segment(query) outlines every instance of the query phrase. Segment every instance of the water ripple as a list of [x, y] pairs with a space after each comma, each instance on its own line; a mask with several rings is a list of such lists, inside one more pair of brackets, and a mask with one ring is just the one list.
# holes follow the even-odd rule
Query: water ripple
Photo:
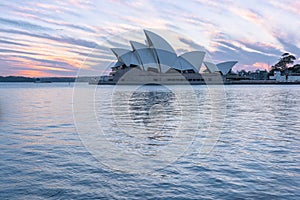
[[[42, 86], [34, 84], [7, 84], [0, 84], [1, 99], [0, 134], [0, 199], [154, 199], [299, 199], [299, 178], [300, 172], [299, 165], [300, 95], [300, 88], [296, 86], [226, 86], [226, 114], [225, 123], [218, 142], [212, 152], [208, 155], [199, 154], [199, 148], [198, 143], [191, 146], [184, 155], [164, 168], [149, 174], [132, 174], [114, 171], [95, 159], [82, 144], [77, 133], [73, 122], [72, 107], [72, 88], [66, 84], [46, 84]], [[132, 135], [110, 135], [115, 129], [106, 130], [108, 135], [112, 141], [124, 142], [125, 137], [129, 142], [121, 144], [127, 148], [138, 148], [143, 153], [158, 153], [159, 149], [169, 144], [173, 137], [170, 130], [177, 130], [180, 111], [164, 100], [160, 103], [169, 108], [165, 111], [173, 113], [173, 117], [164, 119], [169, 129], [161, 129], [161, 124], [154, 116], [164, 117], [166, 113], [161, 113], [161, 107], [155, 107], [150, 117], [136, 103], [142, 100], [146, 94], [134, 97], [138, 100], [131, 100], [132, 106], [129, 115], [134, 115], [137, 125], [137, 133], [139, 123], [157, 124], [156, 129], [149, 126], [147, 131], [165, 131], [166, 135], [156, 135], [149, 137], [140, 133], [139, 146], [132, 146]], [[213, 108], [201, 100], [199, 113], [202, 117], [211, 115]], [[207, 93], [204, 86], [197, 89], [197, 96], [203, 100]], [[200, 129], [205, 133], [209, 127], [209, 119], [204, 119]], [[108, 86], [101, 91], [109, 93], [112, 87]], [[117, 114], [126, 120], [125, 114], [121, 112]], [[103, 116], [102, 120], [109, 120], [112, 116]], [[196, 136], [200, 140], [205, 136], [200, 134]], [[174, 101], [170, 93], [167, 99]], [[110, 105], [108, 100], [102, 105]], [[141, 148], [148, 144], [148, 148]], [[124, 127], [129, 124], [125, 121]]]

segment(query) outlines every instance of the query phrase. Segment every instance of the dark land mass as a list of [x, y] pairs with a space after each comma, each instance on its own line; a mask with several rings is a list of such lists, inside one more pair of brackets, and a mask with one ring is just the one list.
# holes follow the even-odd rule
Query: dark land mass
[[7, 77], [0, 76], [0, 82], [36, 82], [34, 81], [37, 79], [33, 78], [18, 76], [5, 76]]
[[93, 77], [56, 77], [49, 77], [37, 78], [18, 76], [0, 76], [0, 82], [35, 82], [39, 83], [61, 82], [75, 82], [75, 80], [81, 82], [89, 82]]

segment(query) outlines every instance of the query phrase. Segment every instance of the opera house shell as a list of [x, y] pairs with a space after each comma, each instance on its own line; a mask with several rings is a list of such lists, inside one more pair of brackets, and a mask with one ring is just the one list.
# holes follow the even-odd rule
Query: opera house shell
[[[112, 70], [109, 76], [101, 76], [96, 82], [96, 84], [186, 84], [187, 82], [190, 84], [202, 84], [211, 81], [224, 81], [219, 78], [229, 73], [232, 68], [238, 61], [232, 61], [216, 64], [204, 61], [205, 57], [205, 52], [201, 51], [191, 51], [178, 56], [172, 46], [162, 37], [148, 30], [144, 30], [146, 38], [146, 44], [138, 43], [140, 42], [130, 41], [131, 49], [113, 48], [111, 49], [117, 60], [111, 70]], [[209, 73], [200, 73], [200, 69], [203, 65], [207, 68]]]

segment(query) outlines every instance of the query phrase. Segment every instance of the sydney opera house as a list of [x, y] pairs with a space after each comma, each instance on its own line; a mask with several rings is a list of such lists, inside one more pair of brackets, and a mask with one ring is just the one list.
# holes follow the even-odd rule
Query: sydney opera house
[[[210, 82], [223, 82], [226, 76], [237, 62], [238, 61], [230, 61], [217, 64], [205, 61], [205, 52], [201, 51], [192, 51], [178, 56], [172, 46], [164, 39], [160, 36], [150, 31], [144, 30], [146, 38], [145, 44], [133, 41], [129, 41], [132, 49], [113, 48], [111, 49], [117, 60], [112, 67], [111, 72], [108, 76], [102, 76], [97, 79], [96, 84], [187, 84], [185, 83], [194, 84], [204, 84]], [[206, 67], [205, 73], [200, 73], [201, 67]]]

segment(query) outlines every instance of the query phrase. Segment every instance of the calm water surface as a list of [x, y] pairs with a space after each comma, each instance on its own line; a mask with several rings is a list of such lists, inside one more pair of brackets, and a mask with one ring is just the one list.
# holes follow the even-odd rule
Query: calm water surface
[[[152, 173], [129, 173], [115, 170], [102, 163], [86, 149], [81, 141], [73, 119], [72, 100], [73, 85], [65, 83], [38, 84], [28, 83], [0, 83], [0, 199], [145, 199], [235, 199], [239, 198], [266, 199], [299, 199], [300, 183], [300, 135], [300, 89], [299, 85], [283, 86], [272, 85], [268, 86], [225, 86], [224, 92], [226, 95], [224, 121], [217, 143], [209, 154], [205, 156], [192, 149], [197, 149], [197, 145], [173, 162], [166, 166]], [[148, 88], [148, 92], [136, 93], [131, 96], [130, 107], [126, 111], [136, 126], [133, 130], [138, 131], [141, 123], [147, 127], [143, 130], [153, 132], [153, 128], [159, 129], [161, 134], [143, 137], [136, 146], [129, 142], [125, 144], [118, 142], [132, 139], [130, 135], [111, 134], [118, 132], [114, 129], [103, 129], [109, 140], [118, 143], [123, 148], [135, 150], [142, 154], [155, 154], [162, 148], [172, 142], [172, 135], [167, 134], [178, 130], [178, 121], [182, 120], [173, 94], [169, 91], [159, 91], [153, 86]], [[112, 121], [106, 113], [104, 105], [110, 101], [96, 101], [96, 113], [97, 119]], [[209, 105], [199, 102], [200, 113], [203, 118], [203, 122], [200, 128], [204, 133], [207, 128], [205, 115], [211, 116], [211, 111]], [[121, 114], [122, 110], [118, 109], [113, 114], [125, 118], [117, 125], [130, 129], [126, 116]], [[113, 86], [106, 86], [97, 90], [95, 98], [104, 94], [109, 96]], [[195, 93], [201, 98], [207, 96], [206, 87], [195, 87]], [[164, 111], [158, 106], [153, 107], [155, 100], [164, 106]], [[143, 100], [152, 99], [148, 103]], [[163, 123], [157, 119], [165, 119]], [[107, 127], [112, 125], [106, 122]]]

